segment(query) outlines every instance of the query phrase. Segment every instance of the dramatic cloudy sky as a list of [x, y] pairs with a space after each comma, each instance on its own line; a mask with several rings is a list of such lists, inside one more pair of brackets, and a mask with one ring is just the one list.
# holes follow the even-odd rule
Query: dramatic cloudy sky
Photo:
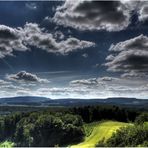
[[0, 97], [26, 96], [30, 95], [35, 96], [43, 96], [53, 98], [96, 98], [119, 97], [134, 97], [143, 99], [144, 98], [148, 99], [148, 2], [144, 1], [130, 1], [126, 0], [118, 1], [101, 1], [67, 0], [65, 1], [31, 1], [33, 2], [25, 1], [6, 1], [4, 2], [0, 1]]

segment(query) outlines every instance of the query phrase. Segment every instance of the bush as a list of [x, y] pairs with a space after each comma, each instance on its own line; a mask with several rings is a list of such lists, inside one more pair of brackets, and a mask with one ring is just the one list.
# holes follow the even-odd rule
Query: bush
[[138, 124], [143, 124], [143, 123], [148, 121], [148, 113], [143, 113], [141, 114], [137, 117], [135, 121], [137, 125]]
[[113, 134], [111, 138], [106, 141], [107, 142], [103, 144], [106, 146], [111, 147], [136, 147], [140, 145], [145, 146], [146, 148], [147, 144], [147, 141], [146, 141], [148, 138], [148, 126], [145, 124], [141, 125], [136, 125], [120, 128], [122, 129], [117, 130], [117, 132]]

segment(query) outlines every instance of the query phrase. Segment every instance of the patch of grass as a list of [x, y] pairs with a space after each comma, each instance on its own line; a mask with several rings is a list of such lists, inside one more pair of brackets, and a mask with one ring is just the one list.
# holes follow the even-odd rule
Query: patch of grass
[[0, 148], [12, 148], [14, 145], [15, 144], [9, 141], [5, 141], [5, 142], [0, 143]]
[[86, 124], [85, 123], [84, 128], [86, 136], [87, 137], [89, 137], [90, 136], [92, 132], [94, 127], [98, 125], [100, 122], [91, 122], [93, 123]]
[[85, 140], [81, 143], [76, 145], [70, 146], [73, 148], [77, 148], [81, 147], [81, 148], [85, 147], [83, 148], [91, 147], [95, 147], [96, 144], [103, 139], [106, 141], [109, 137], [110, 138], [113, 133], [114, 132], [121, 127], [126, 126], [129, 124], [127, 123], [120, 122], [114, 121], [104, 121], [102, 122], [96, 122], [88, 124], [87, 123], [84, 127], [86, 134]]
[[148, 122], [143, 123], [148, 127]]

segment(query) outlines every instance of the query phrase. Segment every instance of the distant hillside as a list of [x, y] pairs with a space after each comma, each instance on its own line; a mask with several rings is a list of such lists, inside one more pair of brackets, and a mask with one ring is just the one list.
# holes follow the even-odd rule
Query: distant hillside
[[114, 98], [100, 99], [102, 98], [94, 99], [74, 99], [70, 98], [62, 99], [52, 99], [44, 97], [28, 96], [21, 96], [21, 97], [3, 98], [0, 99], [0, 105], [23, 105], [40, 106], [77, 106], [92, 105], [107, 104], [114, 105], [131, 106], [144, 107], [148, 107], [148, 99], [144, 99], [128, 98]]
[[41, 97], [31, 96], [19, 96], [21, 97], [17, 97], [5, 98], [0, 98], [0, 104], [2, 105], [4, 104], [7, 105], [5, 104], [10, 105], [41, 105], [41, 102], [49, 101], [50, 99], [45, 97]]
[[58, 106], [56, 105], [63, 106], [77, 106], [94, 105], [98, 105], [102, 104], [113, 105], [130, 106], [144, 107], [148, 107], [148, 101], [147, 99], [143, 99], [129, 98], [114, 98], [100, 99], [102, 98], [96, 99], [74, 99], [68, 98], [70, 99], [59, 99], [47, 101], [43, 103], [43, 104], [51, 106], [51, 105], [54, 106], [52, 105]]

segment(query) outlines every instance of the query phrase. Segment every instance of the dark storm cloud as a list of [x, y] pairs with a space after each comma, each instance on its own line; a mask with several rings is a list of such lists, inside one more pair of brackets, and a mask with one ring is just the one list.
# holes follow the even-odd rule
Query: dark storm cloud
[[21, 81], [36, 82], [50, 82], [48, 80], [39, 78], [37, 75], [30, 73], [29, 73], [25, 71], [21, 71], [16, 74], [12, 74], [5, 76], [8, 78], [6, 79], [17, 81]]
[[56, 12], [52, 20], [58, 24], [64, 25], [66, 26], [70, 26], [80, 30], [98, 30], [117, 31], [124, 29], [129, 25], [130, 21], [129, 22], [130, 15], [130, 11], [128, 5], [124, 4], [119, 1], [76, 1], [66, 0], [64, 4], [56, 9]]
[[107, 57], [106, 60], [108, 61], [105, 65], [107, 66], [109, 71], [117, 72], [121, 72], [123, 77], [147, 77], [148, 75], [148, 37], [143, 35], [140, 35], [140, 36], [130, 39], [126, 41], [120, 42], [115, 45], [114, 44], [112, 45], [111, 46], [109, 50], [110, 51], [113, 53]]
[[18, 39], [17, 31], [16, 30], [11, 28], [4, 25], [1, 25], [0, 28], [0, 38], [3, 39], [9, 39], [7, 40], [11, 39], [15, 39], [13, 40]]

